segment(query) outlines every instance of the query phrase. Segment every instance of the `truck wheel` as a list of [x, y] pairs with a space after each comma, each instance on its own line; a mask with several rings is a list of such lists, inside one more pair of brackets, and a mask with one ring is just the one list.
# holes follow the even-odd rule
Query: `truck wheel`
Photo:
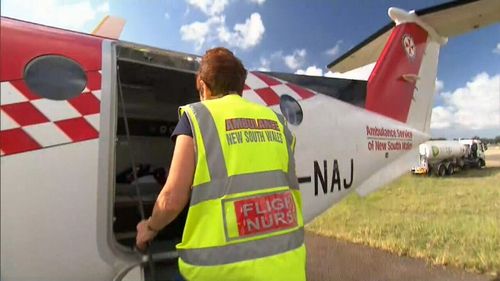
[[454, 164], [450, 163], [448, 166], [448, 168], [446, 170], [446, 174], [449, 175], [453, 175], [455, 171], [454, 168], [455, 170]]
[[440, 177], [444, 177], [446, 174], [446, 167], [443, 165], [439, 165], [437, 169], [437, 175]]

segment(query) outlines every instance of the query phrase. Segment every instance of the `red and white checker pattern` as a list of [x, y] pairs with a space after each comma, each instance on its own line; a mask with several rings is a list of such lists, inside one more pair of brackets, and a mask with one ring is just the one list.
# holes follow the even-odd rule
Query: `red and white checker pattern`
[[[0, 155], [9, 155], [64, 144], [98, 138], [100, 103], [101, 93], [100, 89], [101, 81], [100, 72], [87, 72], [88, 85], [81, 95], [67, 101], [57, 101], [45, 99], [33, 94], [22, 80], [6, 82], [1, 82], [0, 107]], [[243, 96], [252, 101], [269, 106], [278, 105], [280, 101], [280, 96], [287, 94], [298, 100], [303, 100], [315, 96], [314, 92], [284, 81], [256, 72], [249, 72], [247, 78]]]
[[0, 129], [0, 152], [2, 156], [34, 150], [62, 144], [77, 142], [97, 138], [98, 134], [100, 103], [100, 72], [87, 72], [88, 84], [81, 95], [66, 101], [57, 101], [42, 98], [32, 93], [26, 85], [24, 81], [20, 80], [0, 83], [0, 116], [1, 120]]
[[297, 100], [302, 100], [310, 98], [314, 96], [315, 92], [308, 90], [296, 85], [258, 72], [249, 72], [247, 76], [245, 88], [243, 92], [243, 97], [251, 101], [269, 106], [278, 105], [280, 102], [280, 97], [285, 94], [289, 95]]

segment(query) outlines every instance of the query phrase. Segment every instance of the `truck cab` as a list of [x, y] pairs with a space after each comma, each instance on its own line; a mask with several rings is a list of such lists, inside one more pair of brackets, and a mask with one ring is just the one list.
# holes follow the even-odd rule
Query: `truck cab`
[[485, 152], [487, 149], [487, 144], [483, 143], [478, 139], [459, 139], [459, 143], [465, 145], [467, 149], [465, 160], [466, 165], [479, 168], [484, 167], [486, 163], [485, 158]]

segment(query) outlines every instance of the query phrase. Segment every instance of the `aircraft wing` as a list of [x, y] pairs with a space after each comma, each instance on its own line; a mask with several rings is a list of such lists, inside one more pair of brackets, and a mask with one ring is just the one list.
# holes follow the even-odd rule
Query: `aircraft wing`
[[[420, 10], [413, 12], [424, 22], [433, 27], [441, 37], [452, 37], [486, 26], [500, 21], [500, 1], [496, 0], [477, 0], [473, 1], [455, 1]], [[327, 66], [332, 72], [345, 72], [375, 62], [380, 55], [391, 32], [395, 24], [391, 22], [376, 32], [368, 38], [334, 61]]]

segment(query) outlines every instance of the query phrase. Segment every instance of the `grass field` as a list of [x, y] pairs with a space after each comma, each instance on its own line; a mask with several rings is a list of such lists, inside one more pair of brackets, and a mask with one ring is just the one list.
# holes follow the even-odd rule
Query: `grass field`
[[[433, 264], [451, 265], [475, 272], [497, 275], [500, 271], [500, 167], [487, 167], [480, 170], [463, 171], [451, 177], [440, 178], [406, 175], [395, 182], [364, 198], [353, 194], [332, 208], [307, 226], [308, 230], [319, 234], [387, 250], [400, 255], [423, 258]], [[489, 149], [487, 157], [487, 165], [500, 163], [500, 149]]]

